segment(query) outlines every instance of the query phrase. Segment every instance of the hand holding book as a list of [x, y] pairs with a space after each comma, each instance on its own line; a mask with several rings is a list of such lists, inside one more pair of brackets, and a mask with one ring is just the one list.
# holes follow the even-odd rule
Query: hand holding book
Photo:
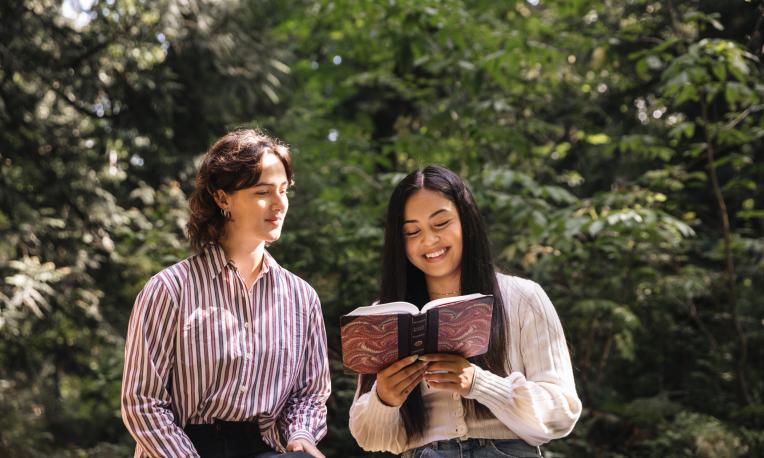
[[377, 373], [377, 394], [381, 401], [388, 406], [397, 407], [403, 403], [411, 392], [423, 379], [428, 364], [424, 361], [419, 361], [417, 355], [413, 355], [399, 360], [391, 364]]

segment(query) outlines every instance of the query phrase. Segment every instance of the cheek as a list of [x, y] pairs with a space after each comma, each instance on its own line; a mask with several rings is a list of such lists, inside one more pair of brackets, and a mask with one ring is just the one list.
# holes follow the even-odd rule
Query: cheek
[[415, 264], [416, 257], [415, 252], [415, 241], [410, 239], [406, 239], [405, 244], [405, 250], [406, 256], [410, 262], [414, 263]]
[[462, 228], [458, 227], [449, 234], [449, 239], [453, 247], [454, 253], [460, 262], [461, 257], [463, 249], [463, 242], [461, 229]]

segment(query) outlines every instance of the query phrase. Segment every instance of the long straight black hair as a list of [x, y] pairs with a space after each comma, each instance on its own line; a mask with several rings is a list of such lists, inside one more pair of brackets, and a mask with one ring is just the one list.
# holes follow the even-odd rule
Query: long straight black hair
[[[433, 165], [413, 172], [400, 181], [393, 191], [388, 205], [382, 261], [382, 272], [379, 299], [381, 303], [404, 300], [422, 307], [429, 299], [423, 272], [413, 265], [406, 256], [403, 228], [405, 204], [416, 191], [426, 189], [440, 193], [456, 205], [462, 228], [461, 294], [483, 293], [494, 295], [491, 337], [487, 354], [469, 359], [471, 362], [498, 375], [507, 376], [507, 339], [505, 328], [505, 311], [492, 260], [485, 224], [468, 187], [460, 177], [445, 167]], [[401, 407], [401, 413], [408, 439], [421, 436], [426, 429], [428, 421], [426, 417], [420, 387], [416, 386]], [[462, 399], [467, 414], [485, 418], [493, 416], [487, 408], [473, 400]], [[368, 392], [376, 379], [376, 375], [363, 375], [359, 380], [361, 393]]]

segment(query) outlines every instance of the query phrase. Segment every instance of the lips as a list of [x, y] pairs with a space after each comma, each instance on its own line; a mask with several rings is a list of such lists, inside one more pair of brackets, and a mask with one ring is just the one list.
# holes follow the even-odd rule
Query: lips
[[272, 218], [267, 218], [266, 221], [271, 224], [278, 226], [279, 225], [283, 222], [283, 217], [276, 217]]
[[437, 250], [426, 253], [423, 256], [427, 262], [436, 262], [444, 258], [447, 252], [451, 249], [447, 247], [443, 248]]

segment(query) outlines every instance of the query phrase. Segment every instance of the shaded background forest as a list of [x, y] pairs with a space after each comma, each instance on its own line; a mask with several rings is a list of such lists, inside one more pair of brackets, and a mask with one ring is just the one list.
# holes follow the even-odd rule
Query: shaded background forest
[[308, 280], [322, 297], [334, 373], [328, 436], [321, 445], [327, 456], [363, 456], [347, 431], [347, 413], [355, 382], [339, 366], [338, 316], [375, 298], [385, 202], [396, 180], [417, 166], [435, 162], [452, 168], [469, 180], [487, 219], [497, 263], [504, 270], [539, 281], [554, 301], [566, 330], [584, 413], [572, 436], [546, 446], [547, 456], [764, 456], [764, 230], [764, 79], [762, 75], [762, 7], [759, 1], [535, 0], [221, 0], [28, 0], [6, 0], [0, 10], [0, 457], [74, 457], [131, 456], [133, 443], [120, 422], [119, 401], [125, 329], [134, 298], [150, 275], [190, 253], [183, 232], [195, 162], [215, 138], [234, 127], [259, 127], [292, 145], [297, 183], [283, 237], [271, 250], [282, 264]]

